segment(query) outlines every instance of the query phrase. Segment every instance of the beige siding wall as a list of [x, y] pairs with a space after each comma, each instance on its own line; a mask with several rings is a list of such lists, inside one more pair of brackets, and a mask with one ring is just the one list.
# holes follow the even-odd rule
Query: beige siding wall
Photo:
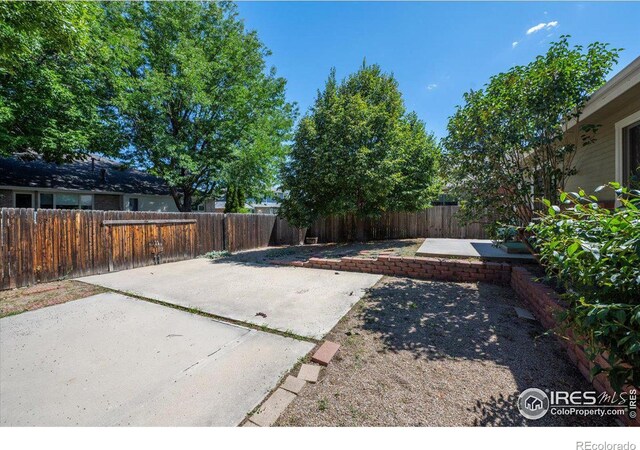
[[[615, 123], [640, 110], [640, 85], [638, 85], [587, 118], [583, 123], [597, 124], [601, 125], [596, 135], [597, 141], [584, 147], [579, 147], [573, 161], [578, 173], [569, 179], [566, 186], [566, 190], [575, 191], [581, 188], [588, 192], [592, 192], [595, 188], [610, 181], [615, 181]], [[615, 200], [613, 193], [607, 190], [602, 192], [598, 196], [600, 200], [607, 201]]]

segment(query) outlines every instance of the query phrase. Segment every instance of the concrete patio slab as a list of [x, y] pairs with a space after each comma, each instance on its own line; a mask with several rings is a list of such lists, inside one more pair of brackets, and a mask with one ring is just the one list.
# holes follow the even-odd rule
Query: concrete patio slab
[[447, 257], [470, 258], [478, 258], [488, 260], [508, 262], [509, 261], [535, 261], [534, 257], [530, 254], [525, 254], [509, 253], [493, 245], [492, 240], [468, 239], [429, 238], [425, 240], [416, 253], [416, 256], [431, 257]]
[[81, 278], [81, 281], [186, 307], [194, 308], [219, 316], [317, 339], [325, 336], [361, 297], [367, 288], [371, 287], [380, 279], [381, 275], [347, 272], [339, 272], [338, 276], [332, 271], [284, 266], [264, 265], [245, 262], [215, 262], [205, 258], [191, 260]]
[[148, 426], [234, 426], [239, 424], [264, 398], [292, 366], [314, 346], [310, 343], [236, 326], [113, 293], [106, 293], [59, 305], [0, 319], [0, 424], [4, 426], [100, 426], [123, 425]]

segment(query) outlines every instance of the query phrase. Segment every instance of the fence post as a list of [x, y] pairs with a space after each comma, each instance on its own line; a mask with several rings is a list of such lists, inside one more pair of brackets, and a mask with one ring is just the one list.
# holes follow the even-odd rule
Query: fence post
[[227, 229], [227, 214], [223, 212], [222, 229], [222, 250], [224, 251], [228, 249], [228, 243], [227, 238], [228, 240]]

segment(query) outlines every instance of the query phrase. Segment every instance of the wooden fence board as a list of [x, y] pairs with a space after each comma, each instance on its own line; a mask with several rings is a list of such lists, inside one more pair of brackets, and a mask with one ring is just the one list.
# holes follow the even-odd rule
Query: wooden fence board
[[364, 240], [373, 240], [419, 238], [454, 238], [487, 239], [486, 235], [481, 224], [476, 223], [464, 226], [460, 226], [454, 214], [459, 210], [458, 206], [435, 206], [423, 211], [411, 212], [391, 212], [383, 214], [379, 219], [358, 219], [351, 215], [334, 216], [318, 219], [307, 231], [307, 236], [318, 237], [318, 242], [343, 242], [351, 239]]
[[350, 215], [318, 219], [309, 229], [299, 229], [288, 224], [286, 220], [271, 214], [169, 213], [113, 211], [91, 211], [5, 208], [0, 211], [0, 290], [71, 277], [77, 277], [154, 264], [151, 242], [156, 241], [162, 242], [161, 262], [187, 259], [213, 251], [228, 250], [232, 252], [275, 245], [299, 245], [308, 236], [318, 237], [320, 242], [344, 242], [351, 239], [372, 240], [429, 237], [486, 238], [480, 223], [461, 227], [454, 216], [458, 206], [438, 206], [414, 213], [398, 212], [387, 213], [378, 219], [357, 219]]

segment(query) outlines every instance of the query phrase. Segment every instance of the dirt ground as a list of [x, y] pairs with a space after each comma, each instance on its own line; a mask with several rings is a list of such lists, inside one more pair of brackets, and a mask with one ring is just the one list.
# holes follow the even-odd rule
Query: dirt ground
[[271, 248], [239, 252], [223, 259], [241, 262], [263, 263], [267, 264], [272, 261], [294, 261], [298, 260], [305, 261], [311, 257], [326, 258], [358, 257], [376, 259], [379, 255], [396, 256], [414, 256], [424, 239], [410, 239], [329, 244], [305, 245]]
[[328, 335], [327, 339], [341, 344], [341, 349], [316, 385], [308, 384], [276, 423], [281, 426], [595, 426], [616, 425], [612, 419], [548, 415], [538, 421], [528, 421], [519, 414], [516, 404], [518, 393], [530, 387], [557, 390], [588, 390], [593, 389], [572, 364], [553, 336], [545, 335], [540, 323], [518, 318], [512, 306], [522, 306], [511, 289], [483, 283], [475, 284], [421, 281], [404, 278], [384, 277]]
[[97, 294], [106, 291], [103, 288], [76, 281], [68, 280], [39, 284], [38, 285], [14, 289], [10, 290], [0, 291], [0, 317], [3, 317], [41, 308], [48, 306], [59, 304]]

